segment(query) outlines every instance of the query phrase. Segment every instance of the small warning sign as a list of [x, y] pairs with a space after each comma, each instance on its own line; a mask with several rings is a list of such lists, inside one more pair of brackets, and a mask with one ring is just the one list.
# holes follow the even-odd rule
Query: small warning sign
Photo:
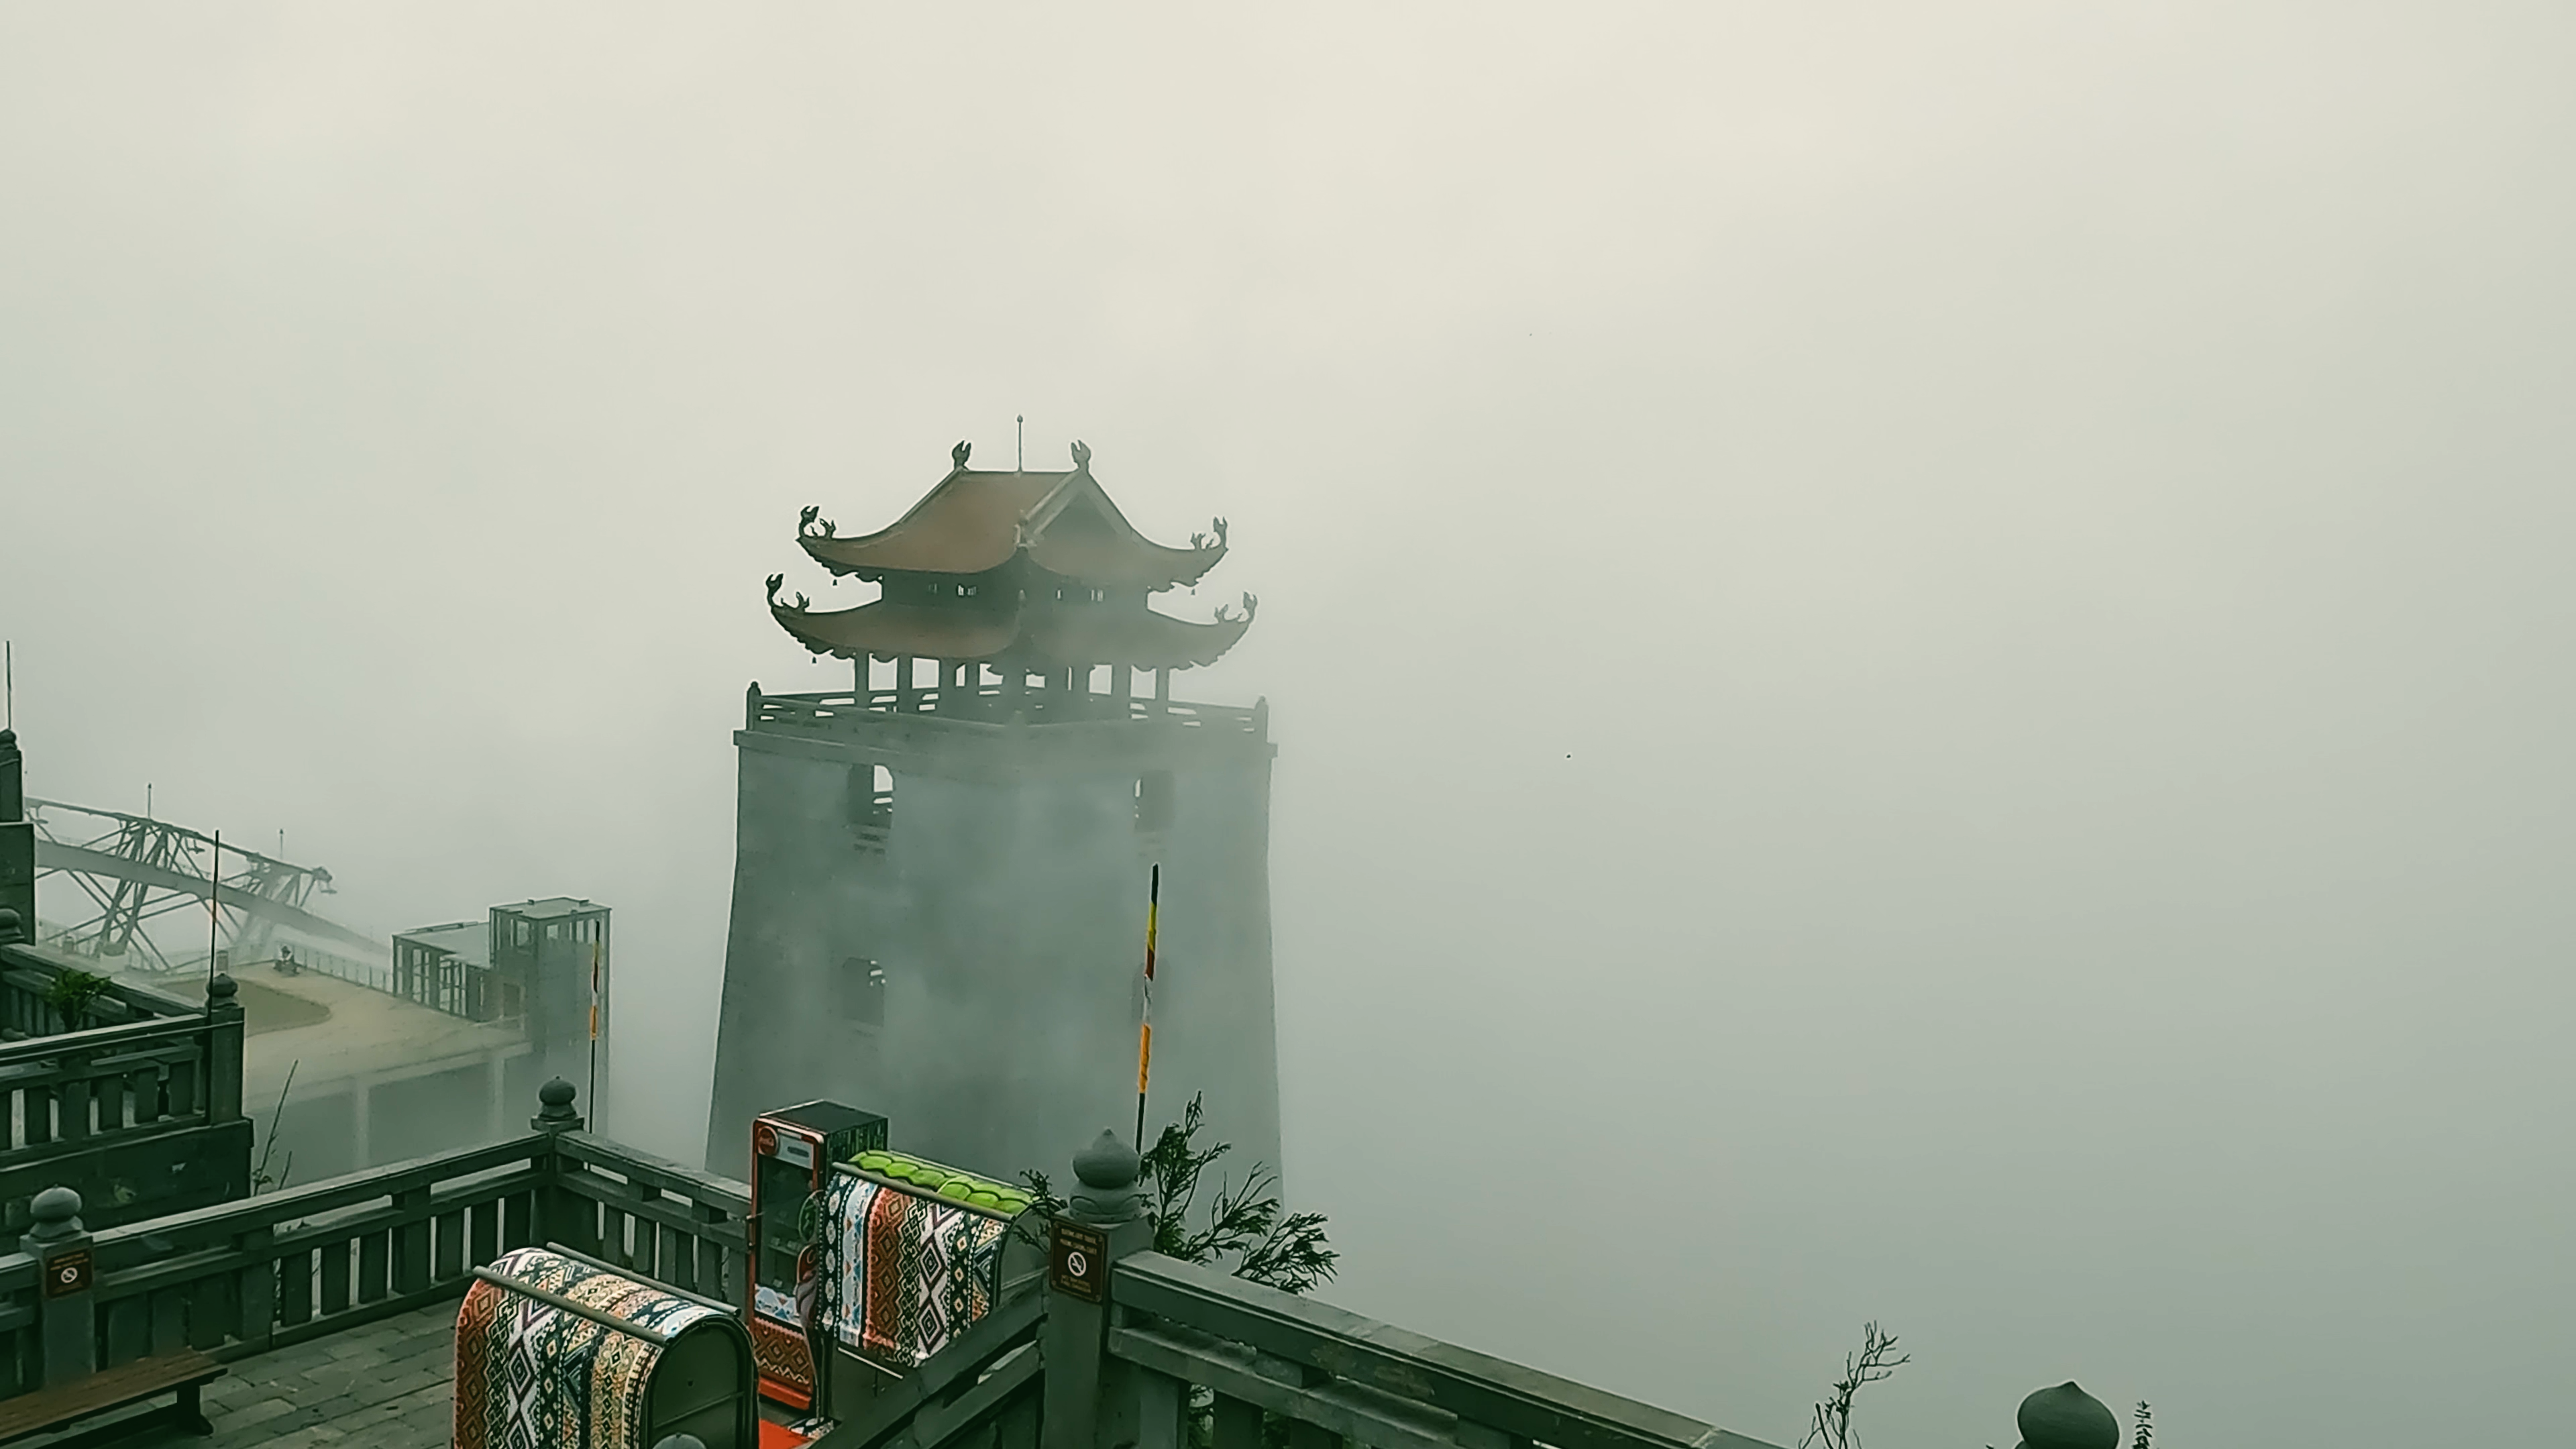
[[1092, 1303], [1104, 1302], [1108, 1244], [1103, 1233], [1057, 1219], [1051, 1229], [1050, 1284], [1055, 1291]]
[[93, 1285], [93, 1260], [90, 1250], [80, 1249], [55, 1257], [47, 1266], [44, 1290], [46, 1297], [53, 1298], [88, 1291]]

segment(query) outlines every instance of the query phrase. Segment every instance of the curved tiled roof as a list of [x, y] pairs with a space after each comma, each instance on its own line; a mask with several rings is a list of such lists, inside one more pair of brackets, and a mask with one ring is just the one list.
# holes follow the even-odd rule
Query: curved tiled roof
[[773, 596], [769, 605], [778, 624], [812, 652], [851, 660], [864, 656], [887, 660], [905, 656], [963, 661], [1025, 661], [1040, 666], [1123, 664], [1142, 669], [1182, 669], [1214, 663], [1240, 639], [1251, 621], [1251, 611], [1205, 624], [1186, 622], [1135, 605], [1046, 603], [988, 610], [876, 602], [845, 610], [817, 613]]
[[1225, 552], [1221, 523], [1214, 543], [1179, 549], [1154, 543], [1137, 532], [1084, 466], [1066, 472], [976, 471], [959, 466], [891, 526], [870, 534], [841, 538], [809, 508], [798, 539], [809, 555], [833, 573], [875, 580], [888, 573], [979, 575], [1001, 568], [1023, 553], [1038, 568], [1089, 587], [1157, 590], [1197, 583]]

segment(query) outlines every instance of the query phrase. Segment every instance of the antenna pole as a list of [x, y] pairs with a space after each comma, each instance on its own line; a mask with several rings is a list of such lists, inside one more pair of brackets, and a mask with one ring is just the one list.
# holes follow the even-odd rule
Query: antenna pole
[[[209, 877], [210, 893], [209, 897], [210, 915], [207, 981], [210, 993], [214, 978], [220, 918], [220, 873], [221, 835], [219, 829], [213, 833], [213, 848]], [[209, 995], [209, 1010], [212, 1004]]]
[[1025, 471], [1025, 415], [1019, 415], [1016, 420], [1017, 424], [1017, 451], [1014, 471]]
[[5, 670], [6, 720], [0, 726], [14, 730], [14, 641], [8, 641], [4, 646], [0, 646], [0, 670]]

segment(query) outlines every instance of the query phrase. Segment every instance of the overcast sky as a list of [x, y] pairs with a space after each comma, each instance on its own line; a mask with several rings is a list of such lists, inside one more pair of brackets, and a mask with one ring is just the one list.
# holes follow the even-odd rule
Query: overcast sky
[[801, 505], [873, 529], [939, 479], [952, 441], [1058, 468], [1073, 437], [1139, 526], [1171, 543], [1225, 514], [1234, 551], [1182, 614], [1258, 592], [1260, 623], [1183, 696], [1273, 703], [1280, 1055], [1294, 1196], [1331, 1215], [1345, 1305], [1790, 1444], [1871, 1317], [1915, 1356], [1861, 1407], [1874, 1446], [2008, 1445], [2020, 1395], [2071, 1377], [2117, 1407], [2147, 1397], [2176, 1444], [2543, 1443], [2561, 1431], [2570, 1298], [2571, 737], [2574, 11], [2562, 3], [2099, 3], [1280, 6], [64, 5], [0, 3], [0, 598], [34, 793], [176, 818], [331, 868], [341, 918], [388, 931], [563, 892], [616, 907], [622, 1073], [595, 1105], [609, 1133], [696, 1160], [728, 906], [741, 690], [836, 685], [764, 616], [764, 576], [847, 606], [792, 542]]

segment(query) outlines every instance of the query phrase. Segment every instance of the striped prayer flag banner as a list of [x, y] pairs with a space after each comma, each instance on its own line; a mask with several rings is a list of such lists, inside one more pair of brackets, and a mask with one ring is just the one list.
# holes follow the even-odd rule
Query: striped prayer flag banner
[[1146, 1096], [1150, 1072], [1151, 1038], [1151, 995], [1155, 972], [1159, 903], [1159, 862], [1152, 867], [1149, 886], [1149, 899], [1145, 938], [1142, 1006], [1137, 1077], [1138, 1106], [1136, 1134], [1137, 1150], [1142, 1153]]

